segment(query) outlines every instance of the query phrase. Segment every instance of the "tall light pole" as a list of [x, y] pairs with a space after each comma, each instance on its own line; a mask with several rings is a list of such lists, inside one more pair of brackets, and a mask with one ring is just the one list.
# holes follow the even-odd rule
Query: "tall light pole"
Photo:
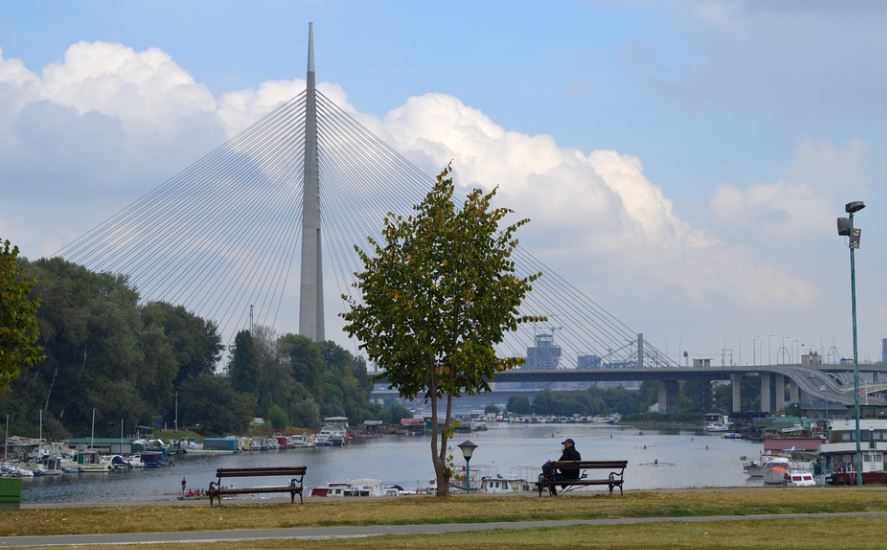
[[470, 459], [472, 458], [474, 450], [479, 446], [468, 440], [466, 440], [458, 445], [462, 452], [466, 463], [466, 494], [470, 494]]
[[737, 337], [738, 343], [738, 364], [741, 365], [742, 363], [742, 342], [741, 337]]
[[771, 338], [776, 335], [775, 334], [772, 334], [768, 335], [768, 364], [772, 365], [771, 344]]
[[855, 270], [855, 250], [860, 247], [861, 229], [854, 228], [853, 223], [855, 213], [866, 207], [863, 201], [853, 201], [845, 205], [845, 212], [849, 214], [848, 218], [839, 217], [837, 221], [838, 235], [849, 237], [851, 288], [851, 303], [854, 379], [855, 425], [856, 458], [857, 468], [856, 482], [857, 486], [863, 486], [862, 472], [863, 466], [860, 437], [859, 372], [858, 363], [857, 328]]

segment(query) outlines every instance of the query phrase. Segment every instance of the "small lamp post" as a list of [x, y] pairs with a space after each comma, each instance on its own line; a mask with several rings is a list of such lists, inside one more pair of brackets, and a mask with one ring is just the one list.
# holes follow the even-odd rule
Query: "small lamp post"
[[859, 376], [857, 338], [856, 303], [855, 264], [855, 250], [859, 248], [862, 229], [854, 228], [853, 222], [855, 213], [866, 207], [863, 201], [853, 201], [845, 205], [845, 212], [849, 214], [848, 218], [840, 217], [837, 220], [838, 235], [849, 237], [851, 286], [852, 337], [853, 343], [854, 375], [855, 421], [856, 462], [857, 466], [856, 481], [857, 486], [863, 485], [862, 471], [863, 467], [860, 439], [860, 427]]
[[461, 450], [466, 463], [466, 493], [470, 495], [470, 460], [474, 451], [479, 446], [467, 439], [458, 445]]

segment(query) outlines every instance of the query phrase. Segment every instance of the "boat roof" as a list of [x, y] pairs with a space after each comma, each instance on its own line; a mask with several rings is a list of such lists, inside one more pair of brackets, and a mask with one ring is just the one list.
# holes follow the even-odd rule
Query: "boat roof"
[[771, 438], [764, 440], [764, 451], [780, 450], [781, 451], [793, 450], [802, 451], [818, 451], [823, 441], [818, 438], [788, 438], [784, 439], [778, 438]]

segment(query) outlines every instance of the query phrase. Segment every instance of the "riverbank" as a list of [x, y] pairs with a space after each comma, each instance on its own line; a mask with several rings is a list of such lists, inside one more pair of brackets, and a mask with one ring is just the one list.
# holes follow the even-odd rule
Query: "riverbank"
[[257, 504], [229, 501], [223, 506], [210, 507], [203, 501], [181, 505], [27, 507], [17, 511], [0, 511], [0, 536], [57, 535], [175, 531], [202, 531], [214, 529], [258, 529], [343, 526], [507, 522], [539, 520], [599, 519], [717, 516], [839, 512], [887, 512], [887, 488], [822, 488], [800, 489], [768, 488], [738, 488], [731, 489], [670, 490], [629, 492], [622, 496], [593, 492], [576, 492], [557, 497], [520, 496], [508, 497], [460, 496], [443, 499], [432, 497], [407, 497], [353, 500], [308, 498], [303, 505], [277, 502]]

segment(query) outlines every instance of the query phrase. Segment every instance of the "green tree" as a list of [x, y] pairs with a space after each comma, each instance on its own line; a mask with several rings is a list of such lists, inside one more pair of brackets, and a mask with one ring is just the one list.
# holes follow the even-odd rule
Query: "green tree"
[[254, 393], [258, 390], [258, 380], [259, 362], [256, 347], [251, 332], [244, 330], [235, 335], [234, 350], [231, 361], [228, 367], [228, 373], [233, 387], [237, 392]]
[[[438, 497], [448, 495], [450, 472], [447, 463], [447, 443], [453, 430], [452, 413], [453, 397], [490, 390], [487, 381], [494, 373], [521, 364], [522, 358], [498, 358], [493, 346], [502, 341], [506, 331], [515, 331], [520, 323], [539, 319], [519, 316], [518, 308], [539, 274], [518, 277], [511, 255], [517, 244], [515, 233], [528, 219], [500, 228], [500, 223], [511, 210], [490, 207], [495, 192], [471, 191], [460, 210], [453, 201], [454, 186], [447, 166], [413, 214], [406, 218], [392, 214], [386, 217], [382, 233], [384, 244], [369, 238], [370, 254], [355, 246], [364, 266], [355, 285], [362, 297], [360, 302], [343, 295], [349, 306], [344, 314], [346, 332], [358, 339], [370, 358], [384, 370], [389, 383], [410, 400], [420, 393], [430, 400], [432, 419], [431, 454], [436, 476]], [[438, 423], [443, 411], [442, 428]]]
[[39, 334], [37, 313], [38, 305], [30, 294], [35, 282], [20, 270], [17, 258], [19, 253], [18, 246], [11, 247], [9, 240], [3, 240], [0, 244], [0, 391], [5, 388], [20, 375], [22, 369], [32, 366], [42, 358], [42, 347], [38, 344]]
[[272, 404], [269, 408], [267, 415], [267, 418], [270, 422], [273, 429], [284, 429], [288, 427], [289, 419], [287, 414], [282, 407], [276, 404]]
[[530, 401], [527, 396], [521, 395], [516, 395], [509, 397], [506, 407], [508, 411], [517, 414], [527, 414], [531, 412], [531, 408]]
[[204, 373], [187, 380], [180, 388], [180, 408], [181, 422], [187, 425], [200, 425], [200, 432], [207, 435], [219, 435], [242, 432], [247, 428], [250, 419], [249, 404], [246, 397], [235, 392], [227, 378]]
[[174, 383], [177, 388], [188, 379], [204, 374], [213, 372], [222, 350], [221, 340], [214, 322], [206, 320], [188, 311], [182, 306], [176, 306], [163, 302], [152, 302], [141, 308], [146, 326], [153, 325], [160, 326], [171, 342], [174, 355], [179, 366]]
[[386, 424], [399, 424], [402, 418], [408, 418], [412, 417], [412, 413], [407, 409], [398, 403], [393, 401], [386, 404], [384, 408], [382, 408], [378, 415], [378, 419], [382, 420]]
[[[47, 357], [27, 374], [36, 378], [38, 383], [28, 386], [40, 392], [29, 396], [33, 404], [29, 416], [36, 419], [38, 407], [44, 409], [44, 418], [54, 417], [74, 433], [89, 433], [92, 408], [97, 408], [96, 418], [118, 427], [109, 433], [119, 433], [119, 422], [121, 418], [130, 423], [135, 419], [127, 413], [141, 414], [146, 410], [140, 392], [135, 391], [135, 381], [144, 367], [144, 354], [139, 337], [142, 326], [138, 306], [138, 293], [129, 286], [126, 277], [104, 273], [95, 273], [60, 258], [39, 260], [27, 265], [28, 273], [36, 282], [33, 292], [40, 302], [39, 317], [41, 341]], [[103, 425], [97, 424], [97, 431], [104, 430]], [[124, 412], [122, 406], [128, 403]]]

